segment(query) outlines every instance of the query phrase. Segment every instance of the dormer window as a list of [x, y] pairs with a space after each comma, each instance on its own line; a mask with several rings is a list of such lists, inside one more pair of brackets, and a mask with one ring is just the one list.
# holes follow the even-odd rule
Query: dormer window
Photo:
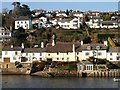
[[85, 54], [86, 56], [90, 56], [88, 55], [91, 53], [87, 52]]
[[68, 56], [68, 51], [67, 54]]
[[112, 53], [109, 54], [112, 55]]
[[17, 55], [17, 51], [16, 50], [15, 55]]
[[87, 50], [91, 50], [91, 46], [87, 46]]
[[100, 46], [96, 46], [96, 49], [99, 50], [100, 50]]

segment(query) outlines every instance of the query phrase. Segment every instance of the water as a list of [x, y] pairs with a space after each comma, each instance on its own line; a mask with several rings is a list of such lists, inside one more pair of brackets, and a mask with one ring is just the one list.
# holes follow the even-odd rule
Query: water
[[115, 82], [114, 83], [113, 78], [82, 78], [70, 77], [64, 78], [66, 77], [62, 78], [64, 77], [50, 78], [43, 78], [38, 76], [20, 75], [3, 75], [2, 78], [2, 87], [5, 88], [118, 88], [118, 83], [120, 82]]

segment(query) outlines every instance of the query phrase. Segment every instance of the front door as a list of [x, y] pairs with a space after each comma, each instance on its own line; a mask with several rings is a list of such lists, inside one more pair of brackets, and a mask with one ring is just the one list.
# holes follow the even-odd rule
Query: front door
[[4, 62], [10, 62], [10, 58], [4, 58]]

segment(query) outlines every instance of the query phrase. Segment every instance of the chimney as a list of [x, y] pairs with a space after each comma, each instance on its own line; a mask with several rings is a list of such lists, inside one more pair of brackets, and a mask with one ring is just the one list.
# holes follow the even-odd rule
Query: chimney
[[13, 48], [13, 45], [11, 45], [11, 48]]
[[81, 41], [81, 45], [83, 45], [83, 41]]
[[12, 27], [10, 25], [10, 31], [12, 31]]
[[104, 45], [107, 46], [108, 46], [108, 42], [106, 41], [104, 41]]
[[55, 46], [55, 42], [56, 41], [52, 40], [52, 46]]
[[45, 43], [41, 42], [41, 48], [44, 48], [44, 44]]
[[24, 49], [24, 43], [22, 43], [22, 49]]
[[75, 52], [75, 44], [73, 44], [73, 52]]

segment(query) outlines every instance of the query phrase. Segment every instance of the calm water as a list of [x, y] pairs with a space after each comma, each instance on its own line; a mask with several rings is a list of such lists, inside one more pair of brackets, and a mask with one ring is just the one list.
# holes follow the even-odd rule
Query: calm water
[[69, 78], [61, 78], [63, 77], [57, 78], [42, 78], [38, 76], [30, 76], [18, 75], [20, 76], [14, 75], [3, 75], [2, 78], [2, 87], [5, 88], [23, 88], [21, 87], [26, 88], [118, 88], [118, 85], [120, 82], [118, 83], [119, 82], [115, 82], [114, 83], [113, 78], [77, 78], [73, 77]]

